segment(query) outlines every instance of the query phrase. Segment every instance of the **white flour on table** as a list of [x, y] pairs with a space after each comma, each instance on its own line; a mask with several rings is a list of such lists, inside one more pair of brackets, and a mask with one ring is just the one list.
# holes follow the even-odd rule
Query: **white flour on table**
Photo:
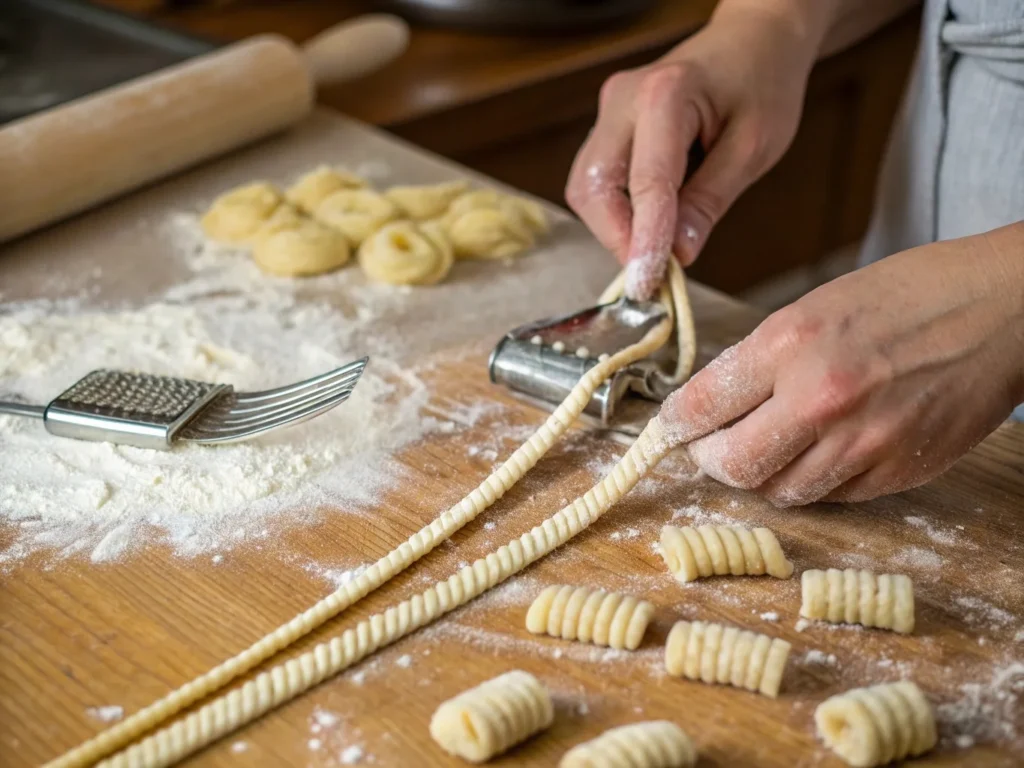
[[[435, 430], [451, 431], [456, 424], [421, 414], [429, 395], [423, 380], [397, 362], [408, 350], [385, 321], [402, 313], [403, 291], [364, 283], [355, 269], [305, 281], [268, 279], [236, 253], [200, 244], [193, 217], [182, 217], [171, 230], [193, 271], [189, 278], [139, 307], [93, 308], [72, 300], [0, 304], [0, 398], [45, 403], [90, 370], [107, 367], [233, 384], [238, 390], [256, 390], [285, 384], [332, 369], [374, 350], [371, 362], [349, 401], [310, 422], [235, 445], [211, 447], [184, 445], [167, 452], [57, 438], [47, 434], [38, 421], [0, 415], [0, 519], [14, 535], [3, 540], [0, 567], [11, 566], [38, 551], [53, 560], [82, 553], [97, 562], [113, 560], [152, 543], [166, 544], [183, 557], [228, 550], [247, 540], [269, 537], [276, 519], [287, 512], [289, 522], [310, 520], [327, 504], [335, 515], [367, 509], [397, 479], [396, 463], [385, 461], [395, 450]], [[471, 422], [484, 411], [472, 410], [452, 417]]]

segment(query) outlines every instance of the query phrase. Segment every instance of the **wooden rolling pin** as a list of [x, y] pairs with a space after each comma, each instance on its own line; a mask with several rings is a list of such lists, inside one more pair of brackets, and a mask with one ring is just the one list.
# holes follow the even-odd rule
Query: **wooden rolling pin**
[[408, 27], [398, 17], [371, 14], [337, 25], [299, 47], [276, 35], [255, 37], [13, 123], [0, 130], [0, 243], [88, 208], [96, 204], [297, 123], [312, 111], [316, 87], [349, 80], [373, 71], [401, 54], [408, 41]]

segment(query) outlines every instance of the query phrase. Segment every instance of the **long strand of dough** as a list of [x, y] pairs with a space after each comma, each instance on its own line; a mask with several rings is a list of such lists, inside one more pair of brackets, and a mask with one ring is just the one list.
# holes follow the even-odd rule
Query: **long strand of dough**
[[563, 544], [597, 520], [673, 448], [656, 416], [609, 474], [586, 493], [536, 527], [415, 596], [359, 622], [356, 626], [303, 654], [264, 671], [244, 685], [218, 697], [191, 714], [99, 764], [101, 768], [160, 768], [173, 764], [256, 719], [365, 658], [457, 608], [519, 572]]
[[[579, 416], [598, 387], [615, 372], [648, 355], [665, 344], [672, 332], [672, 322], [663, 322], [650, 330], [640, 342], [619, 352], [590, 369], [540, 428], [497, 469], [466, 497], [349, 582], [259, 640], [243, 651], [47, 764], [46, 768], [77, 768], [92, 764], [137, 739], [140, 735], [166, 721], [191, 704], [213, 693], [323, 624], [389, 580], [446, 540], [495, 502], [538, 462]], [[692, 369], [696, 349], [695, 334], [682, 271], [673, 259], [667, 287], [662, 289], [661, 300], [667, 307], [680, 339], [679, 345], [686, 357], [680, 364]], [[621, 275], [604, 293], [602, 300], [615, 300], [617, 286], [623, 282]]]

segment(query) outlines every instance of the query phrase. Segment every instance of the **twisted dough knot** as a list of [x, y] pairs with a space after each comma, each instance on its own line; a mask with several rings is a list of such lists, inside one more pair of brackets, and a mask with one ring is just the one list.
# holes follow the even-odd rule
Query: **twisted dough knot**
[[402, 285], [432, 285], [443, 279], [451, 269], [454, 259], [452, 248], [437, 223], [428, 222], [418, 225], [410, 221], [400, 221], [386, 225], [366, 240], [359, 249], [358, 257], [360, 265], [370, 278], [379, 282]]
[[937, 742], [937, 732], [932, 708], [918, 686], [909, 680], [850, 690], [827, 699], [815, 709], [815, 721], [818, 733], [825, 744], [850, 765], [860, 768], [883, 765], [911, 756], [917, 756], [933, 748]]
[[662, 531], [660, 546], [661, 555], [669, 569], [680, 582], [689, 582], [698, 578], [718, 575], [770, 575], [779, 578], [790, 578], [794, 566], [786, 558], [773, 532], [767, 528], [749, 529], [737, 526], [717, 526], [705, 525], [698, 528], [665, 526]]
[[469, 184], [465, 181], [461, 180], [430, 185], [394, 186], [383, 193], [399, 210], [403, 216], [419, 221], [433, 219], [442, 215], [456, 198], [467, 190]]
[[565, 754], [559, 764], [559, 768], [670, 768], [692, 768], [697, 762], [697, 751], [687, 734], [676, 724], [668, 721], [652, 721], [632, 724], [610, 729], [595, 739], [578, 745]]
[[551, 725], [554, 715], [553, 705], [549, 693], [535, 677], [526, 672], [517, 670], [496, 677], [462, 693], [441, 704], [432, 717], [429, 729], [432, 737], [445, 751], [473, 762], [483, 762], [505, 751]]
[[353, 246], [357, 246], [388, 222], [398, 217], [399, 211], [393, 203], [379, 193], [366, 189], [341, 189], [328, 196], [317, 206], [314, 215], [317, 220], [341, 232]]
[[544, 212], [538, 204], [530, 200], [500, 193], [494, 190], [477, 190], [462, 195], [453, 202], [441, 220], [454, 246], [456, 255], [462, 258], [499, 259], [513, 256], [531, 247], [535, 243], [536, 236], [547, 231], [548, 225]]
[[212, 239], [222, 243], [239, 244], [248, 243], [262, 225], [267, 221], [283, 202], [283, 194], [274, 186], [266, 182], [254, 182], [231, 190], [217, 197], [207, 212], [201, 219], [201, 225], [205, 234]]
[[252, 255], [255, 262], [264, 271], [275, 275], [288, 276], [316, 275], [336, 269], [348, 262], [351, 252], [347, 241], [343, 235], [303, 215], [290, 204], [283, 203], [256, 232], [252, 239], [254, 243]]
[[365, 179], [345, 171], [334, 169], [327, 166], [321, 166], [304, 175], [288, 188], [286, 195], [288, 202], [310, 215], [314, 215], [320, 204], [333, 193], [346, 189], [357, 189], [366, 187], [367, 183]]
[[580, 587], [552, 585], [544, 589], [531, 604], [526, 619], [527, 630], [536, 634], [546, 633], [553, 636], [621, 649], [635, 650], [640, 644], [654, 611], [653, 605], [647, 601], [619, 593]]
[[671, 674], [709, 683], [730, 684], [774, 698], [778, 695], [782, 676], [791, 646], [784, 640], [722, 624], [680, 621], [673, 626], [668, 638], [665, 653], [666, 670]]
[[864, 626], [888, 629], [901, 633], [912, 633], [915, 622], [913, 584], [907, 576], [900, 574], [877, 575], [867, 570], [845, 569], [828, 569], [827, 571], [809, 570], [802, 573], [802, 601], [800, 615], [805, 618], [823, 620], [833, 623], [856, 623]]

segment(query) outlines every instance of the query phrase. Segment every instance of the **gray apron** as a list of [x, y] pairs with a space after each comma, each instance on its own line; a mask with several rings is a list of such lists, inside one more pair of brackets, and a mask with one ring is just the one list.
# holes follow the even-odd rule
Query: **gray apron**
[[[861, 264], [870, 263], [890, 254], [935, 241], [972, 235], [1024, 220], [1024, 0], [926, 0], [918, 56], [907, 94], [895, 126], [880, 177], [875, 210], [861, 253]], [[1015, 411], [1015, 416], [1024, 421], [1024, 404]]]

